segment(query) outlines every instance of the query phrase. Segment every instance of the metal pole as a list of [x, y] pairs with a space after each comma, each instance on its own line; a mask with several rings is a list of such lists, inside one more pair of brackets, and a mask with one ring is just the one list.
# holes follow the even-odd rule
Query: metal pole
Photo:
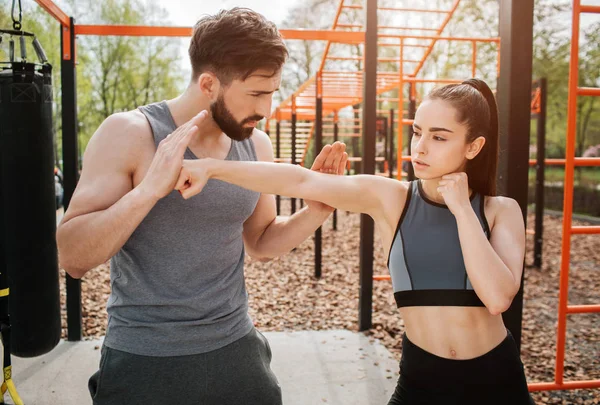
[[[388, 121], [387, 117], [380, 117], [379, 119], [382, 125], [382, 129], [384, 146], [383, 151], [384, 149], [384, 154], [383, 158], [387, 161], [387, 151], [389, 146], [388, 135]], [[381, 173], [385, 173], [385, 162], [381, 162]], [[389, 165], [389, 160], [388, 163]]]
[[[375, 174], [375, 145], [377, 110], [376, 112], [377, 82], [377, 0], [366, 0], [365, 5], [366, 23], [364, 53], [363, 116], [362, 134], [363, 142], [363, 174]], [[372, 327], [372, 305], [374, 224], [372, 218], [365, 214], [361, 214], [360, 231], [361, 235], [360, 244], [360, 281], [359, 304], [359, 330], [366, 330]]]
[[[333, 131], [333, 137], [334, 143], [338, 141], [338, 133], [339, 129], [338, 120], [338, 112], [336, 111], [334, 112]], [[337, 208], [333, 213], [333, 230], [336, 231], [337, 229]]]
[[[276, 156], [279, 160], [281, 157], [281, 144], [280, 121], [280, 117], [279, 110], [277, 110], [276, 113]], [[281, 211], [281, 197], [280, 195], [276, 195], [276, 209], [277, 215], [280, 215]]]
[[[296, 123], [297, 119], [296, 108], [295, 96], [292, 94], [292, 105], [291, 128], [291, 164], [296, 166]], [[291, 202], [291, 214], [293, 215], [296, 211], [296, 199], [292, 197]]]
[[389, 163], [389, 178], [393, 178], [394, 158], [394, 109], [390, 109], [389, 116], [389, 146], [388, 151], [389, 149], [389, 155], [388, 159]]
[[[500, 155], [498, 175], [498, 184], [499, 194], [513, 198], [518, 202], [522, 210], [523, 218], [526, 219], [528, 183], [530, 131], [530, 114], [533, 36], [533, 18], [534, 0], [504, 0], [500, 2], [499, 35], [501, 40], [500, 73], [497, 87], [498, 91], [499, 123], [501, 137], [500, 138]], [[523, 301], [523, 276], [520, 289], [508, 311], [503, 314], [504, 321], [520, 348]]]
[[547, 82], [545, 77], [539, 80], [540, 98], [540, 111], [537, 116], [537, 154], [536, 177], [535, 208], [535, 224], [534, 247], [534, 266], [540, 268], [542, 264], [543, 230], [544, 204], [545, 163], [546, 111]]
[[[413, 89], [414, 83], [409, 83], [409, 92], [408, 115], [408, 119], [414, 120], [416, 112], [416, 99], [413, 95]], [[412, 125], [407, 125], [407, 135], [408, 155], [411, 156], [411, 142], [414, 131]], [[414, 169], [411, 163], [408, 165], [407, 174], [408, 180], [411, 181], [415, 180]]]
[[398, 100], [398, 121], [397, 134], [398, 140], [396, 161], [397, 159], [397, 179], [402, 180], [402, 161], [401, 157], [403, 154], [403, 138], [402, 134], [403, 128], [404, 106], [404, 95], [403, 91], [404, 87], [404, 71], [403, 67], [404, 63], [403, 61], [404, 55], [404, 39], [400, 37], [399, 58], [399, 71]]
[[[64, 210], [66, 211], [76, 187], [79, 176], [78, 141], [77, 134], [77, 108], [76, 79], [75, 40], [74, 19], [70, 17], [70, 27], [61, 26], [61, 47], [63, 54], [61, 65], [62, 111], [62, 135], [64, 190]], [[66, 274], [67, 335], [69, 341], [81, 341], [82, 335], [81, 281]], [[70, 39], [70, 47], [64, 41], [66, 35]]]
[[[322, 117], [322, 78], [320, 70], [316, 76], [316, 97], [315, 120], [315, 136], [314, 140], [315, 158], [319, 154], [322, 148], [322, 134], [323, 126]], [[320, 279], [322, 271], [322, 227], [319, 227], [315, 233], [315, 277]]]

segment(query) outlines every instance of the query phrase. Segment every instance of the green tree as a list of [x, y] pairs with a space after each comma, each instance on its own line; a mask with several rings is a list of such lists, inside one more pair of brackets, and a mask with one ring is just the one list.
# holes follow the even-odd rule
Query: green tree
[[[58, 161], [62, 149], [60, 146], [61, 122], [60, 117], [61, 113], [60, 100], [61, 95], [60, 88], [60, 28], [58, 23], [42, 9], [36, 6], [32, 7], [24, 2], [22, 17], [22, 30], [29, 32], [34, 33], [44, 49], [49, 62], [53, 68], [52, 72], [53, 94], [53, 125], [55, 152], [55, 156]], [[11, 15], [12, 0], [0, 0], [0, 27], [4, 29], [13, 29], [13, 21]], [[0, 47], [0, 60], [5, 61], [9, 61], [8, 48], [8, 37], [5, 37]], [[30, 41], [29, 37], [26, 42], [27, 60], [33, 62], [39, 62]], [[20, 56], [18, 38], [15, 38], [16, 57]], [[18, 18], [18, 7], [15, 7], [15, 17]]]
[[[77, 40], [77, 86], [79, 143], [81, 152], [85, 149], [91, 136], [105, 118], [113, 113], [133, 109], [138, 106], [176, 96], [188, 84], [183, 72], [178, 40], [155, 37], [114, 37], [80, 36]], [[90, 0], [67, 0], [59, 4], [68, 15], [72, 15], [79, 23], [138, 25], [169, 25], [163, 18], [168, 12], [158, 6], [157, 1], [143, 2], [139, 0], [109, 0], [101, 2]], [[53, 68], [54, 108], [54, 121], [57, 157], [61, 156], [61, 94], [60, 79], [61, 57], [59, 24], [47, 13], [36, 4], [23, 3], [23, 30], [34, 32], [42, 44]], [[11, 10], [12, 0], [0, 0], [0, 27], [12, 28]], [[0, 58], [7, 60], [7, 46], [5, 42], [0, 49]], [[35, 55], [32, 47], [28, 45], [28, 55]]]

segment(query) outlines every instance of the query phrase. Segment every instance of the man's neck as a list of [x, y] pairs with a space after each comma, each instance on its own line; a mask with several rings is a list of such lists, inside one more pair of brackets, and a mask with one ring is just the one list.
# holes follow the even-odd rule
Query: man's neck
[[[167, 101], [167, 104], [177, 127], [179, 127], [204, 110], [210, 111], [210, 100], [192, 84], [182, 94], [175, 98]], [[203, 138], [211, 138], [218, 139], [223, 134], [218, 125], [209, 117], [202, 129], [200, 135]]]
[[[232, 141], [227, 137], [209, 115], [205, 123], [200, 129], [199, 133], [190, 142], [188, 146], [197, 157], [209, 157], [224, 158], [224, 154], [229, 150]], [[181, 126], [203, 110], [208, 110], [210, 113], [210, 100], [194, 87], [192, 82], [185, 92], [176, 98], [167, 101], [170, 112], [177, 127]]]

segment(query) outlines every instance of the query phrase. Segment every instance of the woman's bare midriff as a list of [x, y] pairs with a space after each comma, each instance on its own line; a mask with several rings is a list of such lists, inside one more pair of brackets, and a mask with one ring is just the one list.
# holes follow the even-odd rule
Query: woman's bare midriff
[[443, 358], [461, 360], [476, 358], [488, 352], [497, 346], [506, 338], [507, 334], [501, 315], [491, 315], [485, 307], [406, 307], [399, 310], [404, 321], [406, 335], [411, 342], [428, 352]]

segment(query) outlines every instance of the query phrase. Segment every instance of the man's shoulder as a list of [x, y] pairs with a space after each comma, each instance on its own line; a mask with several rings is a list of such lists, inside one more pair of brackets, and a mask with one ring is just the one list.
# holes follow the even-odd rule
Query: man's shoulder
[[107, 143], [115, 147], [138, 147], [148, 142], [152, 135], [152, 130], [145, 116], [138, 110], [115, 113], [106, 118], [93, 136], [90, 143], [94, 142], [102, 144]]
[[273, 161], [273, 149], [270, 137], [264, 132], [255, 128], [250, 139], [254, 144], [258, 160], [263, 161]]
[[108, 136], [112, 135], [115, 136], [127, 134], [136, 135], [141, 135], [151, 133], [151, 129], [148, 121], [141, 111], [137, 110], [132, 110], [130, 111], [115, 113], [106, 118], [98, 130], [102, 130], [102, 134]]
[[115, 113], [105, 119], [89, 141], [85, 153], [84, 160], [91, 158], [109, 161], [127, 161], [129, 165], [136, 166], [131, 162], [137, 162], [139, 157], [147, 151], [154, 147], [152, 136], [152, 131], [148, 122], [144, 115], [138, 110]]

